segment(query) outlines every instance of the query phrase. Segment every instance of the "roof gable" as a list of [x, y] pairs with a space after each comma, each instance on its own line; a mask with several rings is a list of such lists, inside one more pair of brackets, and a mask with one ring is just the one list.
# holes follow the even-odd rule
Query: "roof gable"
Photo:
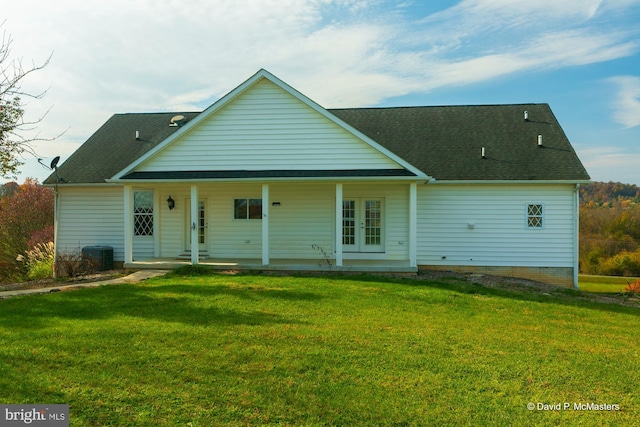
[[180, 130], [119, 173], [114, 178], [129, 178], [135, 176], [168, 176], [173, 177], [186, 176], [184, 172], [198, 172], [286, 170], [386, 170], [411, 171], [413, 175], [425, 175], [404, 160], [361, 133], [265, 71], [261, 71], [198, 116]]

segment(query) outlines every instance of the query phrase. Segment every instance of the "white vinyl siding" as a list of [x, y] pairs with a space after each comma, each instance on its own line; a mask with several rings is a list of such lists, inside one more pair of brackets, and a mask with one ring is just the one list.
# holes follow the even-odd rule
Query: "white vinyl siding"
[[135, 169], [137, 171], [251, 170], [305, 170], [360, 169], [401, 169], [400, 165], [368, 144], [354, 136], [274, 84], [266, 80], [261, 80], [203, 122]]
[[124, 219], [123, 208], [124, 204], [122, 187], [89, 187], [67, 188], [59, 185], [59, 217], [56, 250], [58, 255], [81, 250], [84, 246], [111, 246], [114, 250], [114, 260], [120, 261], [124, 260]]
[[[334, 251], [333, 239], [334, 235], [335, 201], [335, 185], [329, 184], [270, 184], [270, 200], [272, 204], [269, 208], [270, 218], [269, 223], [270, 257], [276, 259], [317, 259], [322, 262], [320, 253], [311, 246], [317, 245], [333, 257]], [[273, 206], [273, 202], [280, 205]]]
[[[111, 246], [114, 250], [114, 261], [124, 261], [124, 196], [122, 187], [97, 186], [93, 187], [59, 188], [59, 220], [56, 247], [57, 254], [69, 253], [80, 250], [86, 246]], [[154, 236], [133, 236], [133, 254], [134, 260], [146, 259], [154, 257]]]
[[[573, 267], [574, 242], [573, 186], [553, 185], [495, 185], [491, 186], [469, 185], [433, 185], [418, 186], [418, 261], [419, 265], [558, 267]], [[544, 205], [544, 228], [526, 228], [526, 206], [531, 203]]]

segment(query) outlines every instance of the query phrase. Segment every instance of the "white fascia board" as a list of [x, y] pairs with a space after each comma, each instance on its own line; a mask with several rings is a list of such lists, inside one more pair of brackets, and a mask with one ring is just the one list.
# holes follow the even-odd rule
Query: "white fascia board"
[[90, 187], [110, 187], [121, 186], [121, 181], [115, 181], [107, 180], [103, 183], [68, 183], [60, 184], [62, 183], [54, 184], [43, 184], [44, 187], [59, 188], [57, 189], [64, 188]]
[[562, 184], [566, 185], [585, 184], [593, 182], [589, 180], [439, 180], [433, 179], [428, 182], [431, 185], [435, 185], [439, 184], [444, 185], [454, 185], [458, 184], [463, 185], [489, 185], [491, 184], [500, 185], [516, 184], [521, 185], [526, 184], [530, 185], [543, 184]]
[[416, 175], [421, 178], [427, 180], [432, 178], [422, 171], [380, 145], [376, 142], [348, 124], [330, 113], [324, 108], [286, 83], [264, 69], [262, 69], [213, 104], [166, 139], [148, 152], [143, 155], [112, 177], [108, 182], [118, 181], [123, 176], [132, 171], [136, 167], [157, 153], [224, 106], [258, 81], [263, 78], [267, 79], [300, 101], [369, 145]]

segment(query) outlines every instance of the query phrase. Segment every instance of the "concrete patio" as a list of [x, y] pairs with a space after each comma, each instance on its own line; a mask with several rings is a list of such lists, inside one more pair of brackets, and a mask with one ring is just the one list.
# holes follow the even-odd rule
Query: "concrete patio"
[[[200, 265], [219, 270], [249, 270], [272, 271], [301, 271], [310, 272], [314, 271], [329, 272], [370, 273], [402, 273], [417, 274], [417, 267], [410, 267], [408, 260], [385, 260], [383, 266], [379, 260], [344, 260], [342, 266], [337, 267], [334, 260], [314, 259], [271, 259], [268, 265], [263, 265], [261, 259], [232, 259], [204, 258], [199, 261]], [[132, 269], [173, 269], [191, 264], [190, 260], [178, 258], [151, 258], [153, 259], [135, 260], [130, 263], [125, 263], [123, 268]]]

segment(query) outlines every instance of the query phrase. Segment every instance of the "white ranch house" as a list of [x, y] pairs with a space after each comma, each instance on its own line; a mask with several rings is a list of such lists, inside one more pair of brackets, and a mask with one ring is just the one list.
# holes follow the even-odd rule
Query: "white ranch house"
[[261, 70], [204, 111], [114, 115], [45, 181], [56, 193], [55, 243], [57, 255], [87, 246], [112, 246], [115, 260], [128, 268], [173, 267], [182, 263], [203, 263], [215, 268], [416, 272], [422, 268], [477, 272], [530, 278], [567, 286], [577, 285], [578, 255], [578, 187], [590, 178], [547, 104], [422, 107], [325, 109], [265, 70]]

